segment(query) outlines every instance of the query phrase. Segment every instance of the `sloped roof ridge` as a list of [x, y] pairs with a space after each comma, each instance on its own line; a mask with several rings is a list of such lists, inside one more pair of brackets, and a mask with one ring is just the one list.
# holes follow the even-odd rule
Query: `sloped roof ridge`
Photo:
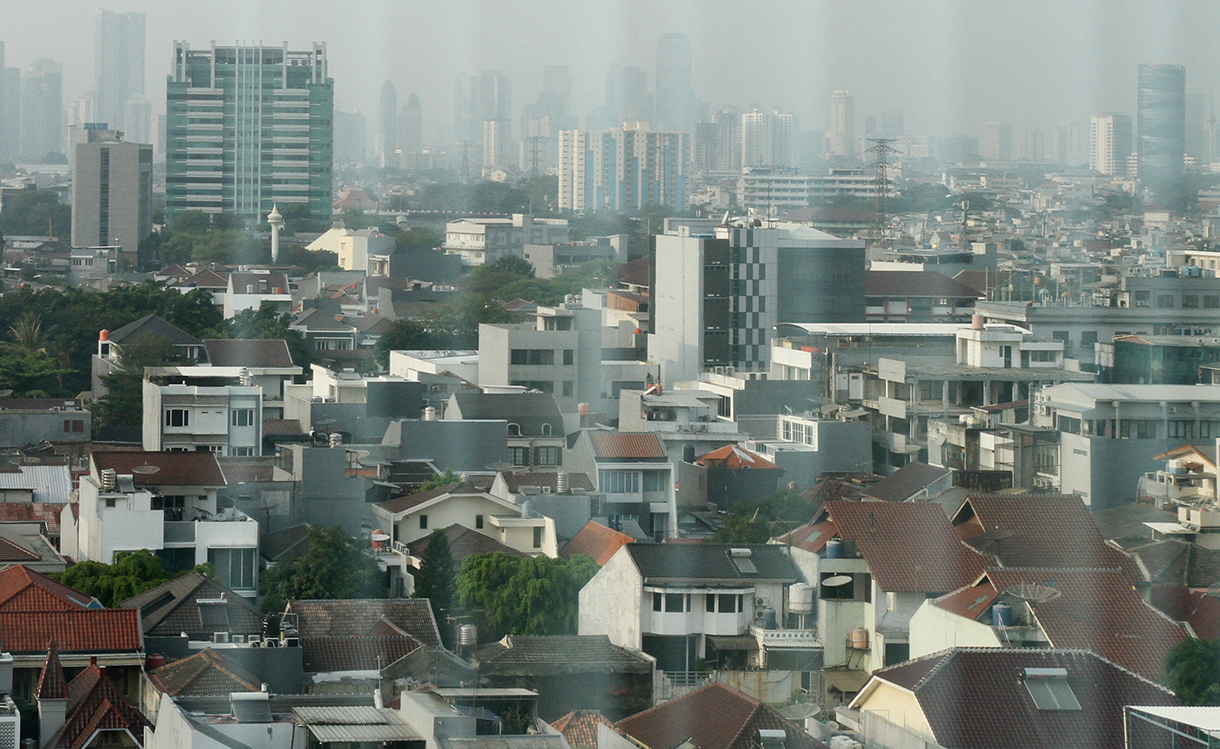
[[[899, 664], [894, 665], [899, 666], [945, 654], [952, 651], [967, 653], [1002, 653], [1006, 654], [1023, 653], [1049, 655], [1063, 654], [1091, 656], [1118, 670], [1147, 684], [1152, 685], [1164, 692], [1171, 695], [1175, 694], [1171, 689], [1131, 670], [1095, 651], [1085, 648], [1069, 648], [1065, 647], [1043, 648], [1026, 648], [971, 646], [949, 648]], [[891, 667], [886, 667], [874, 673], [881, 674]]]
[[761, 703], [748, 695], [732, 688], [725, 684], [715, 681], [710, 681], [703, 686], [690, 691], [676, 698], [655, 705], [645, 710], [626, 717], [615, 723], [615, 726], [628, 720], [633, 720], [657, 711], [670, 705], [677, 700], [686, 699], [714, 688], [719, 688], [727, 691], [733, 696], [742, 698], [756, 706]]

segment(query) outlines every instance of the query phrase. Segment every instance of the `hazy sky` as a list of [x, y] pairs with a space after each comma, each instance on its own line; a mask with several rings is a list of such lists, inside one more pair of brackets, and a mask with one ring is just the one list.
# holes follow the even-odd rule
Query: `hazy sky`
[[665, 2], [661, 0], [277, 0], [107, 0], [101, 4], [71, 0], [0, 0], [0, 39], [6, 43], [8, 66], [22, 66], [43, 55], [65, 63], [65, 104], [92, 87], [94, 17], [98, 8], [147, 14], [147, 95], [156, 113], [164, 109], [164, 83], [174, 39], [199, 47], [241, 40], [302, 48], [312, 41], [326, 41], [338, 106], [375, 117], [379, 89], [387, 77], [396, 84], [401, 105], [412, 91], [421, 95], [427, 141], [451, 121], [453, 76], [457, 71], [498, 67], [512, 78], [516, 111], [538, 93], [543, 64], [571, 66], [576, 113], [582, 117], [603, 100], [606, 69], [613, 63], [637, 65], [652, 75], [657, 36], [676, 30], [691, 36], [697, 95], [713, 104], [778, 106], [798, 113], [803, 129], [825, 129], [830, 91], [845, 87], [855, 93], [857, 118], [893, 107], [905, 111], [908, 133], [976, 134], [983, 121], [1002, 119], [1020, 128], [1053, 124], [1107, 110], [1133, 112], [1138, 62], [1168, 62], [1186, 64], [1188, 92], [1213, 95], [1220, 76], [1220, 3], [1213, 0], [835, 0]]

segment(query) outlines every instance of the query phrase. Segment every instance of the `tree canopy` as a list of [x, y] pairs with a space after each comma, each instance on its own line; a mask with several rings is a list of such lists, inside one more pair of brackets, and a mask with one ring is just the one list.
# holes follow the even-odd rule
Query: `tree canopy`
[[[192, 571], [185, 570], [177, 574], [171, 574], [164, 569], [160, 558], [147, 550], [115, 552], [113, 564], [106, 564], [95, 561], [80, 562], [68, 568], [59, 578], [62, 583], [97, 599], [106, 607], [113, 607], [125, 600]], [[211, 566], [204, 564], [192, 569], [211, 575]]]
[[308, 371], [311, 358], [309, 350], [303, 335], [298, 331], [290, 329], [291, 314], [277, 314], [273, 304], [264, 302], [258, 310], [246, 309], [239, 312], [232, 318], [226, 321], [226, 331], [229, 337], [238, 339], [283, 340], [287, 343], [294, 364]]
[[595, 561], [586, 556], [577, 555], [564, 559], [554, 559], [544, 556], [522, 558], [499, 552], [469, 556], [463, 562], [457, 583], [460, 603], [466, 610], [477, 614], [487, 636], [492, 637], [498, 634], [551, 635], [576, 634], [579, 591], [599, 569]]
[[765, 497], [735, 503], [723, 516], [724, 525], [711, 538], [711, 542], [749, 544], [765, 543], [770, 539], [811, 520], [812, 509], [797, 491], [781, 490]]
[[1220, 642], [1194, 638], [1189, 638], [1179, 642], [1167, 655], [1164, 664], [1165, 675], [1162, 683], [1174, 692], [1184, 706], [1220, 706]]
[[455, 603], [457, 596], [455, 567], [448, 540], [444, 530], [438, 529], [431, 533], [421, 561], [420, 569], [415, 575], [415, 597], [429, 600], [446, 647], [453, 647], [453, 627], [447, 626], [449, 616], [455, 613]]
[[279, 562], [265, 571], [260, 578], [260, 592], [263, 596], [262, 607], [265, 612], [282, 611], [289, 600], [300, 599], [343, 599], [384, 597], [385, 593], [377, 563], [368, 548], [336, 526], [325, 529], [310, 528], [306, 553], [297, 559]]
[[59, 196], [54, 190], [24, 190], [6, 197], [4, 209], [0, 214], [0, 234], [11, 235], [48, 236], [53, 235], [64, 238], [65, 243], [71, 231], [71, 207], [60, 201]]

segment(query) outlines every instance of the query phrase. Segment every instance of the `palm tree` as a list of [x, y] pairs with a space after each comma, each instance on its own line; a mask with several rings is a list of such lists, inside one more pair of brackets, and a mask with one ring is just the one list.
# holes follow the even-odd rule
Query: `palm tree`
[[12, 340], [0, 342], [0, 350], [7, 354], [11, 354], [24, 357], [45, 354], [47, 350], [45, 338], [41, 326], [42, 321], [39, 315], [28, 310], [9, 328]]

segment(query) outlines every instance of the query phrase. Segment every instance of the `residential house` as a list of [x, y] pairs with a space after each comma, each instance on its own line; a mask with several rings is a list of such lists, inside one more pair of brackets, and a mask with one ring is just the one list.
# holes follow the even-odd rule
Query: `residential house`
[[[1075, 649], [984, 649], [962, 647], [945, 650], [877, 671], [850, 706], [859, 713], [859, 723], [866, 746], [935, 746], [950, 749], [980, 749], [998, 746], [1056, 746], [1105, 749], [1124, 745], [1124, 705], [1177, 705], [1173, 692], [1152, 680], [1135, 674], [1096, 653]], [[1161, 746], [1157, 744], [1134, 743], [1127, 746]]]
[[676, 390], [662, 391], [658, 385], [645, 390], [623, 390], [620, 394], [618, 414], [618, 428], [625, 432], [654, 432], [661, 440], [671, 461], [675, 463], [694, 463], [697, 457], [722, 447], [736, 444], [750, 437], [738, 429], [736, 423], [719, 415], [722, 399], [717, 393], [701, 390]]
[[262, 387], [264, 400], [272, 402], [283, 402], [285, 386], [294, 379], [303, 375], [303, 368], [294, 363], [286, 341], [277, 339], [206, 339], [204, 343], [207, 362], [212, 367], [245, 369], [249, 374], [251, 384]]
[[612, 719], [630, 716], [653, 705], [653, 659], [639, 652], [616, 646], [604, 635], [569, 635], [539, 636], [507, 635], [500, 640], [480, 648], [473, 657], [481, 682], [491, 688], [518, 687], [537, 692], [539, 717], [550, 721], [576, 708], [594, 708]]
[[564, 421], [554, 397], [547, 393], [535, 392], [494, 393], [458, 392], [451, 397], [445, 409], [444, 420], [502, 420], [507, 422], [507, 442], [511, 465], [552, 471], [562, 464], [564, 443]]
[[143, 384], [143, 448], [149, 452], [172, 451], [205, 451], [227, 456], [246, 457], [259, 456], [262, 450], [263, 388], [253, 384], [248, 373], [239, 368], [209, 366], [193, 367], [147, 367]]
[[88, 475], [80, 479], [79, 516], [65, 509], [62, 519], [62, 552], [79, 561], [112, 562], [116, 551], [148, 549], [159, 556], [167, 570], [178, 572], [206, 562], [213, 565], [221, 582], [242, 595], [252, 597], [257, 593], [258, 523], [235, 508], [218, 506], [217, 491], [227, 483], [213, 452], [93, 452]]
[[595, 487], [587, 474], [562, 471], [498, 471], [489, 490], [490, 494], [521, 504], [528, 501], [533, 510], [554, 520], [556, 524], [556, 533], [560, 539], [571, 539], [589, 522], [590, 518], [604, 514], [604, 497]]
[[281, 271], [256, 270], [230, 273], [223, 303], [224, 319], [232, 319], [239, 313], [245, 310], [259, 311], [264, 304], [270, 304], [277, 315], [291, 312], [293, 301], [287, 275]]
[[504, 257], [513, 256], [522, 257], [525, 244], [563, 244], [568, 242], [568, 221], [564, 219], [549, 219], [537, 218], [527, 214], [514, 214], [507, 218], [464, 218], [447, 223], [442, 248], [445, 252], [461, 257], [463, 264], [469, 266], [491, 264]]
[[645, 533], [656, 539], [677, 535], [676, 470], [657, 434], [650, 432], [620, 432], [603, 429], [581, 430], [569, 439], [564, 464], [571, 471], [580, 471], [589, 475], [605, 498], [604, 512], [613, 523], [637, 522]]
[[704, 469], [698, 477], [703, 487], [707, 502], [723, 509], [729, 509], [733, 503], [758, 499], [776, 492], [784, 473], [783, 469], [758, 454], [735, 445], [727, 445], [700, 456], [693, 463]]
[[144, 747], [145, 730], [153, 727], [123, 688], [112, 680], [107, 667], [100, 665], [96, 656], [90, 658], [89, 665], [69, 681], [65, 676], [57, 650], [53, 646], [47, 655], [34, 695], [38, 706], [40, 749], [91, 749], [117, 746]]
[[95, 401], [101, 399], [107, 392], [105, 377], [118, 369], [121, 365], [122, 349], [125, 343], [155, 340], [167, 343], [171, 346], [176, 359], [183, 362], [199, 361], [204, 355], [204, 345], [202, 341], [188, 334], [154, 314], [149, 314], [114, 331], [100, 330], [97, 350], [92, 359], [92, 393]]
[[796, 607], [790, 587], [805, 580], [784, 547], [776, 545], [734, 547], [709, 543], [671, 544], [630, 543], [623, 545], [580, 591], [578, 632], [583, 635], [607, 635], [615, 645], [644, 652], [656, 659], [658, 669], [682, 681], [702, 658], [728, 670], [744, 670], [747, 665], [772, 670], [815, 672], [821, 668], [822, 643], [801, 615], [787, 616]]
[[974, 302], [985, 298], [985, 294], [942, 273], [930, 270], [868, 270], [865, 275], [866, 321], [870, 323], [969, 323], [974, 312]]
[[91, 439], [92, 427], [91, 412], [85, 408], [81, 399], [29, 398], [0, 398], [0, 449], [13, 449], [43, 442], [86, 442]]
[[[262, 614], [247, 598], [238, 594], [218, 581], [197, 571], [193, 571], [118, 603], [117, 608], [138, 610], [145, 639], [150, 642], [158, 639], [181, 638], [184, 634], [188, 640], [197, 641], [241, 642], [260, 639], [263, 631]], [[225, 637], [218, 638], [216, 633], [222, 633]]]
[[604, 566], [622, 546], [635, 540], [630, 536], [591, 520], [560, 549], [560, 557], [567, 558], [576, 555], [590, 556], [599, 566]]

